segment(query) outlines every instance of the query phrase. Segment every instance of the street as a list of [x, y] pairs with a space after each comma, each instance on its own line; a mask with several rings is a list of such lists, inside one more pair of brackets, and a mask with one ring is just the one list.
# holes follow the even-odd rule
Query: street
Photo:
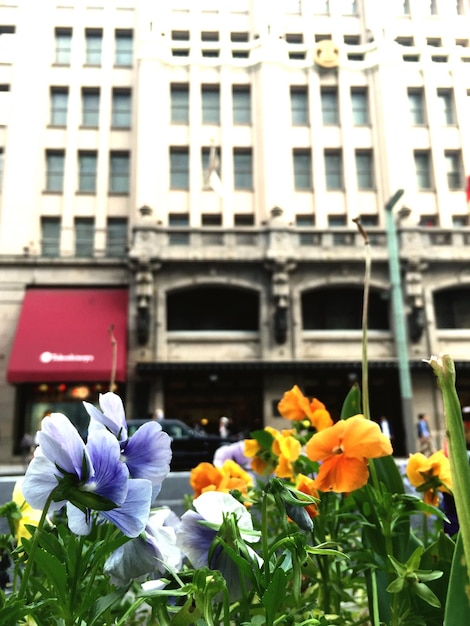
[[[155, 506], [169, 506], [179, 517], [185, 512], [184, 498], [185, 494], [191, 494], [192, 490], [189, 484], [190, 472], [171, 472], [164, 481], [160, 493], [155, 501]], [[17, 479], [22, 476], [0, 476], [0, 506], [11, 500], [12, 490]], [[7, 533], [7, 527], [4, 519], [0, 519], [0, 533]]]

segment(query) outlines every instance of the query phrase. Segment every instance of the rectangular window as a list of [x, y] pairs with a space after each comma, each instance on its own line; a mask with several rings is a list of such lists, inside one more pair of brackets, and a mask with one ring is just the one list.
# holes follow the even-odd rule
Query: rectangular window
[[373, 163], [372, 152], [369, 150], [357, 150], [355, 154], [357, 180], [358, 190], [371, 190], [374, 186]]
[[55, 28], [55, 63], [59, 65], [70, 65], [71, 54], [72, 34], [72, 28]]
[[130, 67], [133, 63], [133, 35], [132, 31], [126, 30], [116, 30], [115, 35], [115, 66], [123, 66]]
[[52, 87], [50, 93], [51, 101], [50, 124], [53, 126], [66, 126], [67, 121], [68, 101], [68, 88], [64, 87]]
[[247, 125], [251, 124], [251, 90], [249, 85], [234, 85], [232, 88], [233, 110], [233, 121], [234, 125]]
[[131, 128], [131, 89], [113, 89], [112, 98], [112, 128]]
[[106, 243], [106, 256], [108, 257], [121, 258], [126, 256], [128, 243], [127, 239], [128, 223], [127, 218], [107, 218]]
[[202, 85], [202, 124], [212, 124], [216, 125], [220, 124], [220, 90], [218, 85]]
[[291, 112], [292, 124], [303, 126], [308, 125], [309, 121], [308, 104], [308, 92], [307, 87], [298, 86], [293, 86], [290, 88]]
[[189, 190], [189, 149], [184, 147], [170, 147], [170, 188], [178, 190]]
[[80, 151], [78, 156], [79, 160], [79, 170], [78, 191], [82, 193], [96, 193], [97, 163], [97, 152], [92, 152]]
[[411, 121], [412, 125], [422, 125], [426, 123], [425, 109], [424, 102], [424, 92], [422, 88], [417, 89], [413, 88], [414, 89], [408, 89], [408, 98]]
[[327, 190], [341, 190], [343, 186], [342, 158], [340, 150], [326, 150], [324, 154], [325, 164], [326, 186]]
[[170, 88], [171, 106], [171, 122], [174, 124], [189, 124], [189, 86], [186, 84], [172, 84]]
[[201, 152], [203, 186], [204, 189], [213, 189], [214, 182], [210, 175], [213, 170], [220, 178], [221, 168], [221, 152], [219, 147], [215, 147], [213, 153], [211, 163], [211, 148], [207, 147], [202, 147]]
[[324, 125], [339, 125], [339, 117], [338, 94], [337, 88], [333, 87], [321, 87], [321, 94], [322, 120]]
[[311, 191], [312, 187], [312, 169], [311, 154], [310, 150], [300, 149], [293, 149], [293, 156], [294, 178], [294, 186], [296, 191]]
[[369, 121], [368, 93], [366, 88], [351, 88], [351, 97], [353, 120], [354, 125], [367, 125]]
[[99, 124], [100, 91], [96, 88], [84, 88], [82, 91], [82, 126], [85, 127], [97, 128]]
[[328, 15], [329, 13], [329, 0], [314, 0], [314, 14], [321, 15]]
[[127, 152], [116, 152], [110, 152], [110, 168], [109, 191], [112, 194], [128, 194], [130, 186], [130, 154]]
[[65, 163], [65, 152], [63, 151], [48, 150], [46, 153], [46, 192], [62, 192], [63, 190], [64, 167]]
[[462, 172], [461, 159], [460, 152], [456, 151], [446, 151], [445, 154], [446, 168], [447, 178], [449, 190], [459, 190], [463, 187], [462, 176]]
[[431, 159], [429, 151], [415, 151], [414, 156], [417, 186], [419, 190], [429, 190], [432, 188], [431, 165]]
[[233, 153], [234, 165], [234, 188], [237, 190], [253, 190], [253, 157], [251, 148], [235, 148]]
[[85, 61], [86, 65], [101, 66], [102, 46], [102, 29], [86, 29], [85, 33], [86, 45], [86, 54]]
[[455, 124], [454, 104], [452, 91], [448, 89], [439, 89], [437, 92], [439, 108], [440, 119], [441, 125], [451, 125]]
[[[183, 214], [169, 213], [169, 221], [168, 223], [170, 228], [174, 227], [187, 229], [189, 226], [189, 214]], [[189, 232], [185, 230], [181, 232], [176, 231], [169, 233], [169, 245], [189, 245], [190, 242], [189, 237]]]
[[75, 228], [75, 257], [93, 257], [94, 253], [94, 218], [75, 218], [74, 222]]
[[41, 256], [46, 257], [58, 257], [60, 254], [60, 218], [56, 217], [41, 217]]

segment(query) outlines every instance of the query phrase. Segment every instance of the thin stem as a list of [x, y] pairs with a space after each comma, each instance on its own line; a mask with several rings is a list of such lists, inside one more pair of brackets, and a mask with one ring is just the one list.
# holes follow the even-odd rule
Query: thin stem
[[25, 569], [18, 594], [18, 599], [22, 599], [25, 595], [28, 582], [34, 562], [34, 556], [39, 542], [39, 538], [46, 520], [49, 508], [54, 498], [55, 490], [53, 490], [50, 494], [45, 504], [37, 527], [34, 533], [32, 542]]

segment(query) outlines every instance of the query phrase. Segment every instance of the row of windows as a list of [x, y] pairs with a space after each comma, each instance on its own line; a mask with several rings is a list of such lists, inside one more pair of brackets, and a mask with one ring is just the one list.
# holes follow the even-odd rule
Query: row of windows
[[[167, 298], [167, 331], [259, 331], [259, 297], [257, 292], [244, 289], [210, 286], [199, 286], [194, 288], [169, 292]], [[315, 331], [360, 330], [362, 326], [361, 312], [363, 295], [362, 290], [354, 287], [322, 287], [303, 292], [301, 296], [302, 329]], [[470, 292], [468, 288], [452, 288], [434, 292], [434, 306], [437, 328], [452, 329], [456, 328], [467, 329], [470, 324]], [[369, 330], [390, 330], [389, 300], [387, 292], [374, 289], [369, 293]]]
[[[112, 93], [112, 101], [111, 124], [112, 128], [130, 128], [132, 111], [131, 102], [131, 90], [128, 88], [113, 88]], [[100, 88], [82, 88], [81, 95], [81, 127], [96, 128], [99, 126], [100, 100]], [[69, 104], [69, 91], [68, 87], [51, 87], [50, 94], [50, 124], [53, 126], [66, 126]]]
[[[107, 257], [113, 257], [120, 258], [125, 256], [127, 252], [127, 240], [128, 222], [126, 218], [108, 218], [106, 228], [106, 248], [105, 253]], [[49, 217], [45, 216], [41, 218], [41, 256], [51, 258], [60, 256], [61, 219], [57, 217]], [[74, 252], [76, 257], [93, 257], [94, 252], [95, 223], [93, 218], [75, 218], [74, 222], [75, 248]]]
[[[130, 186], [130, 152], [111, 151], [109, 157], [109, 194], [128, 194]], [[96, 193], [97, 177], [98, 155], [97, 151], [78, 151], [78, 176], [77, 191], [83, 193]], [[51, 193], [61, 193], [63, 189], [65, 166], [65, 150], [46, 150], [46, 172], [45, 191]]]
[[[132, 66], [133, 60], [133, 34], [131, 30], [124, 30], [116, 29], [114, 35], [115, 48], [114, 53], [114, 65], [127, 67]], [[102, 29], [88, 28], [84, 32], [85, 40], [85, 50], [83, 62], [87, 65], [100, 66], [102, 61], [102, 47], [103, 33]], [[71, 65], [72, 49], [73, 29], [71, 28], [55, 28], [55, 64], [60, 65]]]
[[[109, 158], [109, 193], [124, 194], [129, 193], [130, 181], [130, 153], [111, 151]], [[176, 190], [190, 190], [190, 160], [188, 147], [170, 147], [170, 188]], [[253, 154], [251, 148], [234, 148], [232, 153], [234, 189], [253, 191]], [[95, 193], [97, 184], [98, 153], [94, 151], [78, 151], [78, 176], [77, 191], [83, 193]], [[298, 191], [311, 191], [313, 186], [312, 171], [312, 157], [310, 149], [293, 149], [293, 162], [294, 188]], [[50, 150], [46, 152], [46, 191], [60, 194], [63, 190], [65, 163], [65, 151]], [[325, 149], [324, 154], [325, 181], [327, 190], [342, 190], [344, 186], [344, 169], [342, 149]], [[375, 185], [373, 150], [361, 149], [355, 151], [355, 162], [357, 186], [359, 190], [373, 190]], [[431, 150], [415, 150], [414, 154], [417, 188], [421, 190], [432, 190], [433, 184]], [[463, 184], [462, 160], [460, 151], [448, 150], [444, 154], [448, 187], [451, 191], [461, 189]], [[208, 172], [214, 170], [220, 172], [221, 156], [217, 156], [216, 162], [211, 163], [211, 148], [201, 148], [201, 163], [202, 183], [205, 188], [209, 187]]]

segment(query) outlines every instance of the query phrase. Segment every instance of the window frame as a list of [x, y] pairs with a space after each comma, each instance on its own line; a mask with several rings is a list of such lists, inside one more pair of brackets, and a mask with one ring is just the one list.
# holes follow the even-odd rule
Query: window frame
[[201, 121], [203, 125], [220, 125], [220, 114], [221, 110], [220, 101], [220, 85], [214, 84], [203, 84], [201, 87], [201, 104], [202, 108], [201, 115]]
[[170, 86], [170, 118], [172, 124], [182, 124], [186, 125], [189, 124], [189, 84], [171, 83]]
[[355, 151], [355, 155], [356, 177], [358, 190], [363, 191], [369, 191], [374, 190], [375, 186], [374, 177], [374, 167], [373, 154], [371, 149], [359, 149]]
[[189, 191], [190, 185], [190, 151], [188, 146], [170, 146], [169, 150], [170, 154], [170, 181], [169, 185], [171, 190]]
[[102, 29], [87, 29], [85, 31], [85, 65], [90, 66], [101, 66], [102, 62], [102, 45], [103, 33]]
[[[327, 191], [340, 191], [344, 189], [344, 171], [342, 159], [342, 151], [339, 149], [326, 149], [324, 152], [325, 176], [325, 184]], [[336, 168], [331, 166], [336, 165]]]
[[128, 218], [124, 217], [107, 217], [106, 234], [106, 257], [111, 258], [122, 258], [127, 255], [128, 239], [128, 227], [129, 225]]
[[417, 188], [421, 191], [432, 191], [433, 187], [432, 165], [431, 154], [429, 150], [415, 150], [413, 154], [414, 158], [416, 181]]
[[293, 149], [292, 155], [293, 163], [294, 187], [295, 191], [312, 191], [313, 186], [312, 171], [312, 155], [310, 149]]
[[80, 150], [78, 153], [78, 193], [85, 194], [92, 194], [96, 193], [97, 187], [97, 170], [98, 156], [96, 151], [84, 151]]
[[290, 85], [291, 122], [293, 126], [309, 126], [309, 101], [308, 86], [302, 86]]
[[[320, 90], [322, 120], [323, 126], [328, 126], [339, 125], [340, 121], [338, 91], [337, 87], [322, 86]], [[330, 100], [327, 99], [331, 96]]]
[[351, 87], [351, 91], [350, 95], [351, 99], [351, 108], [353, 123], [354, 126], [368, 126], [370, 123], [369, 96], [367, 87]]
[[72, 40], [73, 32], [72, 28], [55, 28], [55, 50], [54, 65], [69, 66], [71, 62], [72, 44]]
[[[101, 96], [99, 88], [87, 87], [83, 87], [81, 93], [81, 128], [99, 128], [100, 104]], [[93, 97], [97, 99], [94, 102], [90, 99]], [[91, 123], [92, 121], [96, 121], [96, 123]]]
[[234, 189], [238, 191], [253, 191], [253, 152], [252, 148], [233, 148], [233, 159]]
[[411, 123], [414, 126], [423, 126], [427, 124], [426, 113], [425, 98], [424, 89], [420, 87], [416, 88], [410, 86], [407, 90], [408, 107]]
[[115, 29], [115, 48], [114, 63], [115, 67], [133, 67], [133, 54], [134, 48], [133, 35], [133, 31], [128, 29]]
[[56, 258], [60, 256], [61, 217], [49, 216], [41, 216], [40, 219], [41, 237], [40, 246], [40, 256], [47, 258]]
[[123, 151], [117, 150], [115, 151], [110, 151], [109, 158], [109, 195], [129, 195], [130, 191], [130, 151]]
[[112, 91], [112, 101], [111, 124], [111, 128], [116, 129], [131, 129], [132, 111], [132, 93], [130, 88], [115, 87]]
[[48, 149], [46, 152], [46, 182], [45, 193], [63, 193], [64, 176], [65, 168], [65, 150], [58, 150]]
[[[56, 86], [50, 88], [50, 126], [59, 127], [66, 127], [67, 123], [68, 111], [69, 91], [68, 87], [54, 87]], [[60, 96], [64, 96], [62, 104], [60, 101]]]
[[252, 121], [251, 90], [251, 85], [232, 85], [232, 117], [234, 125], [251, 125]]
[[89, 258], [94, 256], [95, 221], [93, 217], [74, 217], [74, 256], [78, 258]]

